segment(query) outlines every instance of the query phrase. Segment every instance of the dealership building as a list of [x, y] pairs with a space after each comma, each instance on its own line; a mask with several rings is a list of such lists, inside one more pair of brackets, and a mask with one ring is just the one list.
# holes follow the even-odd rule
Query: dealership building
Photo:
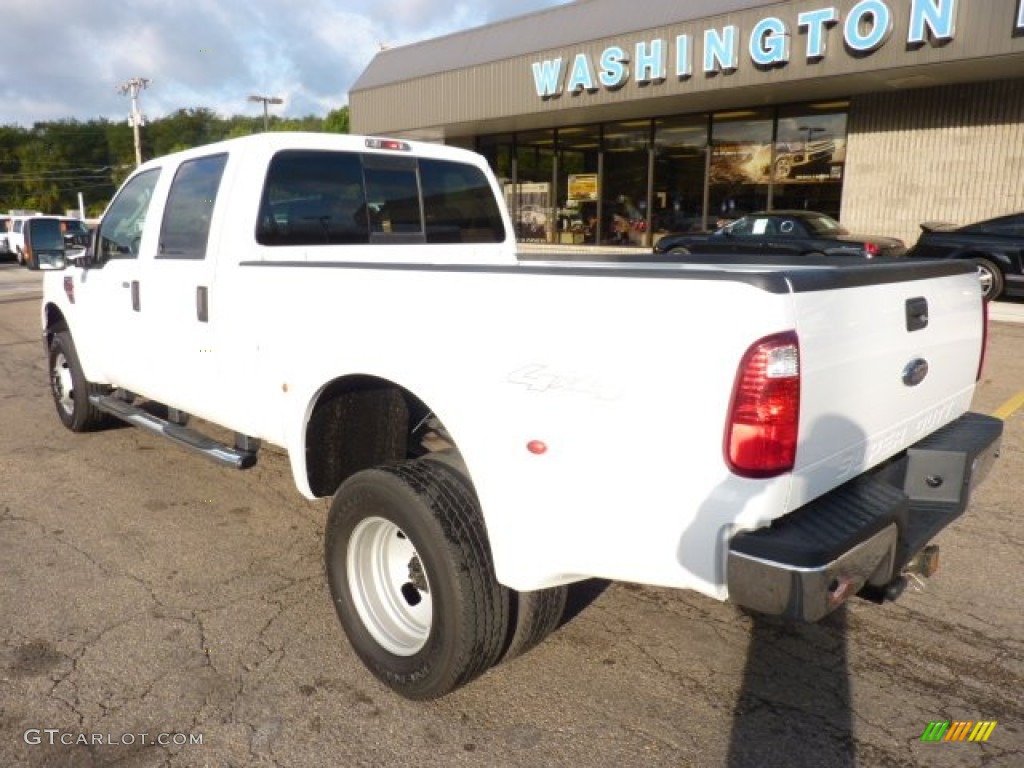
[[1024, 209], [1024, 0], [642, 0], [579, 0], [551, 9], [416, 44], [380, 51], [350, 91], [352, 131], [420, 139], [471, 148], [486, 156], [502, 184], [521, 239], [573, 244], [624, 243], [647, 245], [660, 233], [701, 227], [754, 210], [792, 208], [824, 211], [854, 231], [894, 235], [914, 243], [922, 221], [968, 222]]

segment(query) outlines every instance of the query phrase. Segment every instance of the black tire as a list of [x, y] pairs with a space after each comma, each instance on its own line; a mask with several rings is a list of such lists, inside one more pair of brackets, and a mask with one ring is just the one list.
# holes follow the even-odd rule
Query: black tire
[[326, 529], [325, 554], [328, 583], [339, 619], [357, 655], [377, 678], [408, 699], [423, 700], [440, 697], [471, 681], [498, 662], [506, 641], [509, 616], [509, 591], [497, 582], [483, 519], [471, 484], [442, 462], [415, 460], [357, 472], [344, 482], [334, 496]]
[[687, 248], [683, 246], [677, 246], [672, 248], [668, 252], [669, 254], [677, 256], [687, 256], [691, 255], [691, 251]]
[[990, 260], [983, 258], [975, 258], [974, 261], [978, 269], [979, 276], [982, 286], [983, 297], [987, 300], [993, 300], [998, 298], [1002, 294], [1004, 287], [1004, 278], [1000, 269]]
[[502, 659], [508, 661], [527, 652], [539, 644], [558, 627], [565, 611], [569, 587], [564, 585], [541, 590], [525, 592], [513, 592], [512, 609], [514, 618], [509, 627], [513, 630]]
[[70, 332], [66, 329], [55, 332], [50, 342], [48, 358], [50, 386], [58, 415], [65, 427], [74, 432], [83, 432], [96, 430], [107, 422], [107, 415], [95, 408], [89, 401], [89, 395], [105, 393], [107, 388], [87, 381], [82, 370]]
[[802, 255], [808, 258], [814, 258], [823, 257], [826, 255], [819, 251], [811, 251]]

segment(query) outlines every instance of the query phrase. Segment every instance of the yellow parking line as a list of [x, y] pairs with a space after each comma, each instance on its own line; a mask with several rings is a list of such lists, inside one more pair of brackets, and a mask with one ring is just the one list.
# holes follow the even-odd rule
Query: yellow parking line
[[1005, 421], [1024, 405], [1024, 391], [1018, 393], [999, 408], [991, 414], [995, 417]]

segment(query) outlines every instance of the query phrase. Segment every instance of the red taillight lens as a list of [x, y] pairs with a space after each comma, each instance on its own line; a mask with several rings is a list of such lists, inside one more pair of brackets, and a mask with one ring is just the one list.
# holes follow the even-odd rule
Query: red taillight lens
[[864, 251], [866, 257], [871, 258], [878, 256], [882, 250], [876, 244], [868, 242], [864, 244]]
[[800, 399], [800, 360], [798, 339], [795, 332], [787, 332], [762, 339], [749, 348], [740, 363], [731, 400], [725, 438], [725, 458], [731, 470], [736, 474], [747, 477], [770, 477], [790, 471], [794, 465], [798, 438]]

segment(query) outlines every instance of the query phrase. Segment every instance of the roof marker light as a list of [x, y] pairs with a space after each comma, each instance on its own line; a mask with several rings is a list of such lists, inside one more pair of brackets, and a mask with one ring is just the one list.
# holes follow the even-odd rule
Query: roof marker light
[[411, 146], [407, 143], [402, 141], [390, 139], [366, 138], [365, 142], [366, 148], [375, 149], [397, 151], [411, 151]]

